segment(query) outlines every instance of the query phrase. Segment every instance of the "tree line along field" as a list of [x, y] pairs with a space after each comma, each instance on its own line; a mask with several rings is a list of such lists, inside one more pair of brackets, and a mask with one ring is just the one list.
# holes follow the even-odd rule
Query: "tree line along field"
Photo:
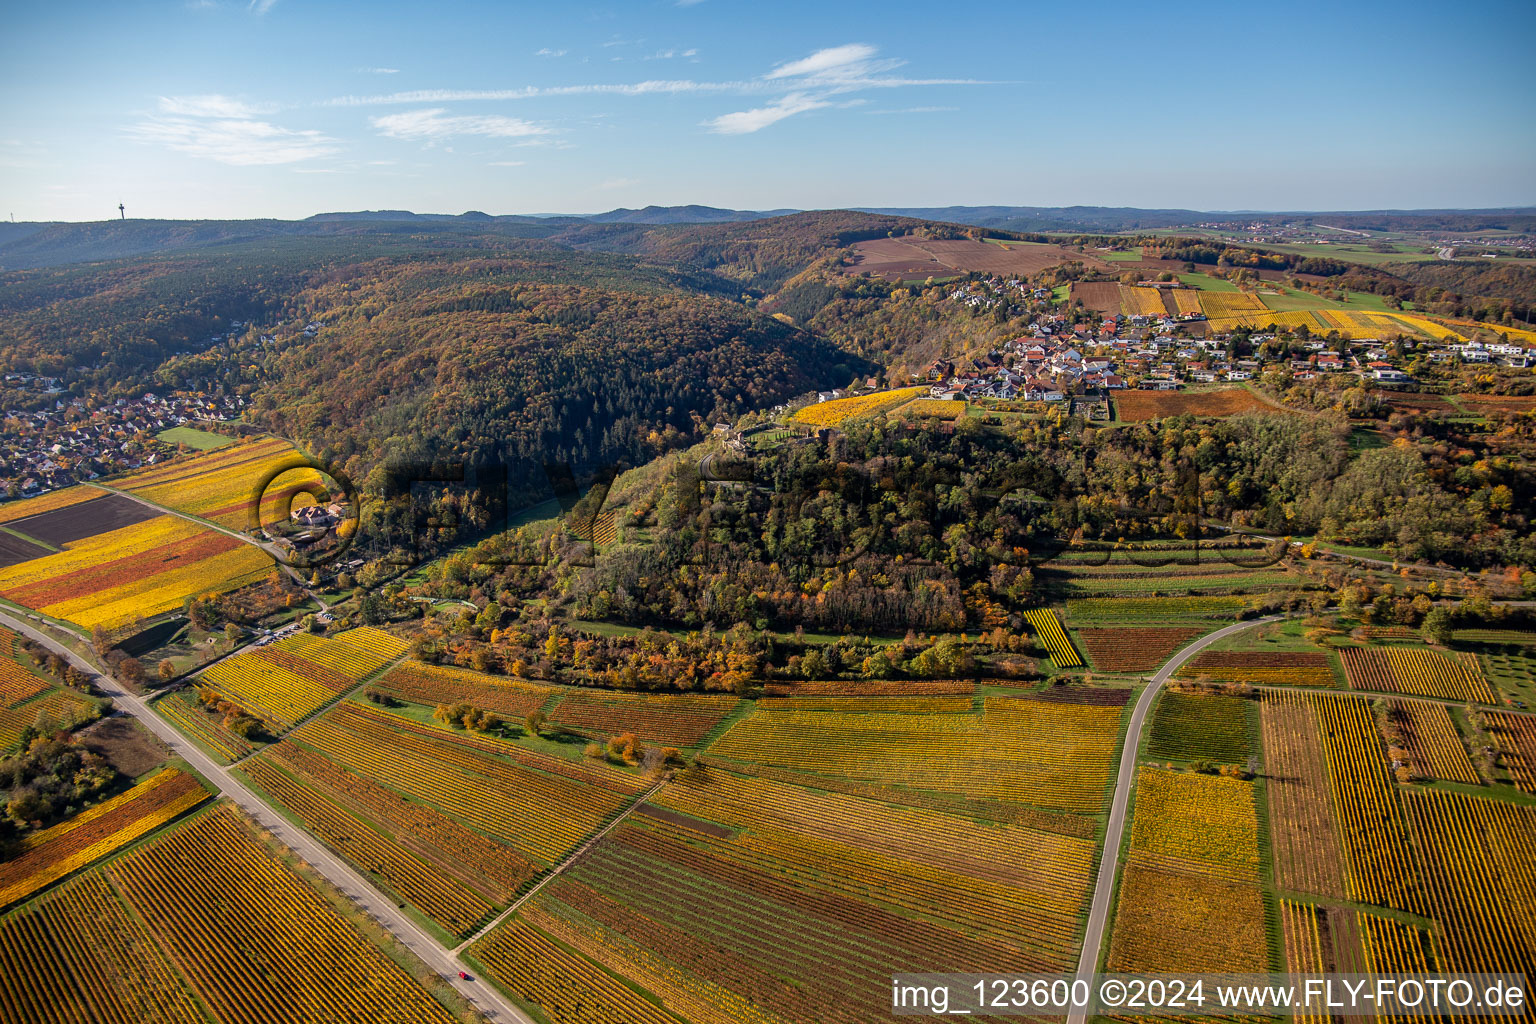
[[540, 684], [449, 666], [407, 660], [394, 667], [374, 684], [377, 690], [399, 701], [425, 706], [463, 702], [519, 721], [534, 711], [542, 712], [549, 724], [596, 740], [633, 732], [640, 740], [665, 746], [695, 747], [741, 705], [739, 697], [691, 693], [674, 694], [642, 693]]

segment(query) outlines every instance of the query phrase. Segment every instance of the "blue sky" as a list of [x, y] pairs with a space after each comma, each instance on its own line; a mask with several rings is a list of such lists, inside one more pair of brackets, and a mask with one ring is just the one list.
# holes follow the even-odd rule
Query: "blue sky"
[[453, 213], [594, 212], [620, 206], [696, 203], [737, 208], [1068, 204], [1216, 209], [1336, 209], [1536, 205], [1536, 78], [1529, 69], [1536, 3], [1116, 3], [769, 3], [740, 0], [636, 0], [626, 3], [331, 3], [314, 0], [166, 0], [162, 2], [51, 0], [10, 9], [0, 75], [0, 217], [91, 220], [113, 215], [120, 200], [138, 217], [302, 217], [319, 211], [391, 208]]

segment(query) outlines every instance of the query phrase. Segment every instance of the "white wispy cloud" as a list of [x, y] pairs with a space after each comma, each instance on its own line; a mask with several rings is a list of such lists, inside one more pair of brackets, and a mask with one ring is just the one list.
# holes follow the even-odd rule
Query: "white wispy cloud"
[[[655, 79], [637, 82], [599, 83], [490, 89], [425, 89], [366, 95], [343, 95], [320, 102], [324, 106], [351, 107], [470, 102], [511, 102], [553, 97], [610, 95], [621, 96], [712, 94], [760, 95], [774, 98], [757, 107], [722, 114], [702, 122], [704, 128], [718, 134], [745, 134], [755, 132], [795, 115], [830, 107], [851, 107], [866, 101], [839, 99], [850, 94], [872, 90], [918, 87], [998, 84], [975, 79], [902, 77], [891, 73], [907, 63], [901, 59], [881, 57], [874, 46], [864, 43], [849, 43], [820, 49], [804, 57], [780, 63], [758, 77], [745, 80], [703, 81], [692, 79]], [[694, 59], [699, 51], [692, 48], [658, 50], [644, 59]], [[444, 134], [497, 134], [491, 131], [466, 130], [413, 136], [434, 138]], [[635, 45], [644, 41], [615, 39], [601, 45], [606, 47]], [[544, 48], [535, 54], [557, 56], [567, 51]], [[921, 112], [925, 108], [909, 108], [907, 112]]]
[[255, 104], [218, 94], [160, 97], [158, 103], [160, 112], [169, 115], [189, 117], [218, 117], [248, 119], [276, 112], [276, 107], [269, 104]]
[[544, 47], [534, 52], [534, 56], [539, 56], [556, 58], [565, 56], [568, 53], [568, 49], [553, 49], [548, 47]]
[[445, 108], [431, 108], [370, 118], [372, 126], [384, 136], [401, 140], [434, 142], [459, 136], [481, 136], [499, 138], [517, 138], [550, 134], [550, 128], [526, 120], [498, 115], [450, 115]]
[[634, 83], [604, 83], [546, 87], [532, 86], [510, 89], [481, 90], [429, 89], [370, 95], [353, 95], [337, 97], [324, 101], [320, 105], [345, 107], [395, 105], [426, 102], [509, 101], [549, 97], [585, 95], [619, 95], [636, 96], [654, 94], [698, 93], [763, 91], [763, 83], [741, 82], [705, 82], [684, 79], [680, 80], [651, 80]]
[[367, 67], [359, 69], [362, 73], [385, 75], [392, 75], [400, 73], [400, 69], [389, 67]]
[[[762, 77], [771, 80], [806, 76], [819, 77], [831, 75], [843, 75], [849, 72], [866, 68], [877, 52], [875, 48], [867, 44], [854, 43], [822, 49], [804, 58], [779, 65]], [[893, 66], [900, 66], [897, 61]]]
[[698, 52], [696, 48], [681, 49], [669, 48], [644, 56], [642, 60], [664, 60], [678, 58], [692, 58], [697, 56]]
[[264, 15], [270, 11], [272, 7], [276, 4], [277, 0], [250, 0], [249, 10], [259, 15]]
[[526, 161], [516, 160], [504, 160], [502, 161], [493, 161], [489, 162], [488, 166], [499, 167], [516, 167], [526, 165]]
[[255, 119], [153, 116], [126, 129], [128, 135], [144, 142], [162, 145], [175, 151], [236, 166], [272, 165], [294, 163], [334, 154], [338, 148], [334, 139], [314, 130], [293, 130]]
[[816, 51], [808, 56], [778, 65], [761, 77], [762, 83], [792, 90], [776, 102], [763, 107], [722, 115], [702, 122], [705, 128], [719, 134], [743, 134], [755, 132], [797, 114], [832, 106], [847, 108], [863, 104], [862, 98], [835, 102], [834, 97], [864, 90], [918, 86], [987, 84], [970, 79], [915, 79], [895, 77], [887, 74], [906, 63], [898, 58], [879, 58], [875, 47], [861, 43], [850, 43]]
[[827, 107], [832, 105], [830, 101], [813, 97], [803, 93], [792, 93], [767, 106], [754, 109], [730, 113], [705, 121], [703, 125], [714, 133], [731, 135], [752, 133], [796, 114]]

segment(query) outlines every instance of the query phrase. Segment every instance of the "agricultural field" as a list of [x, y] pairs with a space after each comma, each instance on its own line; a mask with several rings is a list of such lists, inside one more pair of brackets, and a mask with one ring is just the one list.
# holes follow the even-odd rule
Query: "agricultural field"
[[1427, 789], [1404, 793], [1403, 801], [1423, 869], [1425, 911], [1440, 924], [1437, 969], [1448, 972], [1528, 971], [1536, 959], [1536, 897], [1529, 886], [1532, 849], [1536, 849], [1536, 809], [1457, 792]]
[[[826, 1019], [871, 1020], [888, 1013], [889, 973], [922, 963], [936, 970], [979, 971], [992, 962], [1045, 971], [1069, 970], [1079, 945], [1079, 916], [1092, 889], [1092, 841], [1014, 825], [983, 826], [962, 817], [797, 786], [711, 767], [687, 772], [600, 842], [507, 922], [469, 952], [502, 987], [555, 1023], [599, 1021], [807, 1024]], [[586, 1010], [594, 1001], [606, 1007], [604, 1015]], [[620, 988], [604, 969], [629, 983]]]
[[0, 909], [5, 909], [145, 835], [204, 802], [210, 795], [195, 776], [169, 767], [124, 792], [47, 829], [26, 835], [14, 856], [0, 864]]
[[1391, 747], [1401, 745], [1416, 773], [1422, 776], [1473, 785], [1479, 784], [1480, 780], [1448, 710], [1444, 704], [1415, 700], [1393, 700], [1386, 703], [1384, 735]]
[[1115, 392], [1113, 399], [1117, 419], [1127, 422], [1140, 422], [1180, 415], [1190, 415], [1198, 417], [1225, 417], [1250, 412], [1274, 412], [1278, 408], [1265, 402], [1248, 389], [1239, 386], [1200, 390], [1159, 391], [1126, 390]]
[[221, 763], [228, 764], [247, 756], [257, 749], [257, 745], [223, 726], [227, 715], [202, 703], [195, 692], [185, 689], [178, 689], [163, 694], [150, 704], [151, 709], [173, 725]]
[[1039, 642], [1048, 652], [1052, 662], [1059, 669], [1081, 667], [1083, 663], [1060, 619], [1053, 610], [1042, 608], [1026, 609], [1024, 616], [1036, 635]]
[[88, 485], [78, 485], [54, 491], [38, 497], [0, 502], [0, 523], [12, 524], [17, 521], [104, 497], [106, 493]]
[[[1123, 707], [1067, 702], [1079, 694], [1074, 691], [1061, 701], [1024, 697], [987, 697], [979, 714], [967, 698], [941, 697], [889, 698], [827, 698], [837, 703], [800, 708], [765, 701], [726, 731], [708, 748], [711, 762], [738, 761], [816, 775], [840, 777], [876, 786], [901, 787], [1001, 801], [1017, 801], [1055, 810], [1091, 814], [1099, 812], [1113, 761]], [[1083, 699], [1103, 691], [1082, 690]], [[877, 702], [862, 710], [863, 701]]]
[[59, 688], [49, 688], [39, 694], [15, 701], [0, 709], [0, 751], [9, 751], [19, 744], [24, 730], [39, 723], [51, 723], [55, 727], [94, 716], [94, 701], [70, 690]]
[[1122, 311], [1121, 294], [1121, 286], [1114, 282], [1073, 282], [1070, 287], [1069, 300], [1074, 305], [1080, 302], [1085, 309], [1093, 310], [1106, 314], [1118, 316]]
[[[195, 1006], [188, 988], [141, 920], [131, 916], [101, 871], [94, 871], [81, 876], [0, 921], [0, 996], [0, 1019], [33, 1024], [141, 1024], [205, 1024], [206, 1018]], [[45, 944], [38, 936], [48, 936], [54, 941]]]
[[805, 681], [771, 682], [764, 685], [764, 694], [769, 697], [867, 697], [972, 696], [976, 690], [976, 683], [964, 680], [809, 680]]
[[1457, 395], [1457, 400], [1471, 411], [1477, 413], [1493, 411], [1516, 413], [1527, 413], [1536, 408], [1536, 396], [1504, 396], [1469, 394]]
[[641, 741], [679, 747], [696, 747], [707, 734], [738, 707], [741, 701], [737, 697], [700, 694], [641, 694], [591, 690], [571, 690], [564, 693], [547, 715], [551, 722], [580, 733], [607, 737], [633, 731]]
[[902, 415], [911, 415], [953, 422], [964, 418], [967, 414], [967, 403], [962, 400], [934, 399], [930, 398], [918, 398], [898, 408], [895, 413]]
[[300, 632], [271, 645], [247, 651], [212, 666], [198, 676], [198, 688], [212, 690], [279, 729], [291, 727], [341, 696], [392, 660], [405, 655], [407, 644], [380, 630], [364, 627], [326, 638]]
[[1168, 308], [1168, 312], [1175, 316], [1202, 313], [1200, 293], [1196, 290], [1185, 288], [1164, 289], [1164, 303]]
[[937, 240], [907, 236], [898, 238], [882, 238], [856, 243], [853, 248], [854, 262], [849, 271], [855, 274], [868, 274], [892, 280], [922, 280], [928, 277], [942, 278], [974, 270], [993, 273], [1031, 275], [1050, 267], [1074, 260], [1102, 269], [1109, 265], [1095, 257], [1053, 245], [1006, 241]]
[[1243, 764], [1250, 757], [1249, 726], [1251, 702], [1240, 698], [1213, 694], [1167, 690], [1161, 695], [1151, 725], [1145, 751], [1146, 757], [1159, 760], [1192, 761], [1204, 759], [1230, 764]]
[[1144, 287], [1123, 287], [1120, 292], [1122, 311], [1128, 315], [1141, 315], [1161, 318], [1167, 311], [1163, 298], [1163, 289]]
[[1394, 646], [1378, 648], [1342, 648], [1340, 652], [1348, 685], [1353, 689], [1396, 693], [1496, 705], [1497, 699], [1474, 655], [1462, 653], [1452, 655], [1420, 646]]
[[1230, 292], [1202, 291], [1199, 296], [1202, 311], [1211, 319], [1237, 316], [1248, 313], [1261, 313], [1268, 312], [1262, 300], [1254, 294], [1235, 291]]
[[407, 660], [387, 672], [376, 684], [378, 689], [401, 701], [428, 706], [443, 704], [466, 703], [480, 709], [519, 719], [544, 707], [555, 692], [554, 688], [450, 666], [434, 665]]
[[430, 726], [364, 705], [343, 703], [239, 766], [250, 781], [314, 835], [447, 938], [464, 939], [510, 901], [539, 872], [552, 866], [630, 801], [647, 784], [637, 773], [599, 761], [570, 761], [482, 735]]
[[1491, 711], [1485, 714], [1488, 728], [1499, 750], [1504, 766], [1517, 786], [1527, 794], [1536, 794], [1536, 717], [1505, 712]]
[[185, 426], [178, 426], [160, 432], [155, 436], [159, 441], [174, 445], [184, 445], [198, 451], [211, 451], [234, 443], [235, 439], [226, 435]]
[[1485, 676], [1506, 705], [1528, 708], [1536, 704], [1536, 635], [1526, 634], [1523, 638], [1512, 631], [1487, 631], [1481, 632], [1457, 630], [1455, 645], [1476, 656]]
[[1151, 671], [1165, 662], [1173, 653], [1205, 631], [1196, 626], [1172, 626], [1168, 627], [1085, 628], [1075, 630], [1081, 648], [1099, 671], [1122, 672], [1134, 673]]
[[1258, 817], [1253, 784], [1235, 779], [1142, 766], [1138, 773], [1129, 847], [1120, 882], [1106, 969], [1121, 972], [1267, 972], [1271, 967], [1266, 938], [1266, 909], [1263, 891]]
[[[1258, 296], [1242, 295], [1241, 300], [1232, 295], [1202, 293], [1202, 305], [1208, 314], [1208, 329], [1225, 333], [1240, 327], [1261, 329], [1271, 326], [1293, 331], [1303, 326], [1319, 336], [1334, 332], [1348, 339], [1379, 338], [1393, 335], [1461, 341], [1461, 334], [1436, 321], [1424, 317], [1400, 313], [1329, 308], [1320, 308], [1311, 302], [1279, 303], [1286, 308], [1277, 309], [1261, 303], [1255, 307], [1242, 308], [1242, 300], [1260, 301]], [[1228, 311], [1212, 313], [1211, 308], [1221, 308]]]
[[1316, 708], [1303, 694], [1292, 691], [1273, 691], [1262, 694], [1260, 716], [1276, 885], [1281, 889], [1343, 900], [1345, 894], [1340, 847], [1331, 798], [1327, 759], [1323, 750]]
[[1383, 744], [1366, 699], [1350, 695], [1324, 692], [1307, 695], [1317, 714], [1343, 850], [1347, 894], [1356, 902], [1369, 903], [1414, 913], [1423, 913], [1423, 893], [1414, 867]]
[[856, 418], [874, 415], [889, 411], [927, 392], [927, 387], [910, 387], [894, 390], [834, 399], [805, 406], [798, 410], [790, 417], [791, 421], [815, 427], [833, 427]]
[[1330, 660], [1326, 654], [1318, 652], [1246, 651], [1211, 651], [1207, 650], [1181, 666], [1177, 674], [1183, 678], [1207, 678], [1215, 682], [1232, 682], [1256, 685], [1318, 687], [1334, 687], [1337, 682]]
[[[331, 906], [263, 846], [231, 811], [221, 808], [205, 814], [113, 862], [104, 873], [134, 911], [135, 926], [121, 932], [121, 941], [142, 947], [145, 932], [184, 973], [183, 978], [223, 1024], [256, 1024], [269, 1021], [372, 1020], [419, 1024], [453, 1024], [454, 1018], [402, 969], [343, 920]], [[147, 958], [139, 969], [150, 976], [85, 977], [74, 983], [104, 987], [118, 1001], [149, 994], [163, 1005], [179, 1005], [157, 958]], [[43, 966], [57, 979], [62, 968], [53, 958], [77, 957], [85, 951], [54, 947]], [[91, 922], [75, 917], [66, 920], [71, 928], [87, 930]], [[99, 875], [90, 875], [80, 884], [87, 889]], [[68, 912], [68, 904], [50, 903], [50, 907]]]
[[1212, 595], [1194, 597], [1096, 598], [1074, 599], [1066, 602], [1066, 617], [1073, 625], [1141, 623], [1153, 624], [1218, 619], [1230, 621], [1235, 613], [1249, 604], [1247, 597], [1233, 595]]
[[360, 704], [343, 703], [298, 729], [288, 737], [292, 746], [315, 753], [344, 772], [445, 812], [543, 868], [554, 862], [644, 787], [644, 780], [634, 772], [599, 761], [573, 761], [532, 751], [491, 737], [442, 728]]
[[[84, 629], [111, 628], [180, 607], [188, 596], [227, 591], [260, 578], [273, 569], [273, 559], [255, 547], [176, 516], [158, 515], [121, 496], [111, 496], [21, 520], [40, 539], [54, 538], [60, 549], [0, 568], [0, 597], [51, 617], [74, 623]], [[129, 525], [112, 526], [115, 517], [126, 507]], [[106, 519], [94, 509], [103, 502]]]
[[[1059, 556], [1034, 571], [1041, 590], [1052, 598], [1061, 600], [1117, 596], [1136, 597], [1181, 592], [1188, 595], [1245, 593], [1252, 594], [1296, 588], [1301, 581], [1283, 566], [1256, 568], [1227, 562], [1208, 550], [1198, 556], [1192, 549], [1170, 549], [1165, 556], [1161, 549], [1123, 553], [1103, 564], [1094, 564], [1104, 560]], [[1167, 564], [1158, 567], [1159, 556], [1170, 560]], [[1191, 562], [1180, 561], [1180, 555], [1189, 555]]]
[[[304, 466], [298, 452], [288, 442], [275, 438], [262, 438], [161, 464], [115, 481], [116, 486], [161, 506], [211, 521], [229, 529], [244, 530], [261, 523], [287, 520], [288, 502], [298, 494], [326, 494], [324, 479], [313, 468], [295, 468], [274, 476], [284, 466]], [[259, 519], [253, 521], [254, 503], [260, 497]]]
[[95, 702], [74, 691], [58, 687], [54, 679], [43, 675], [39, 667], [20, 650], [21, 638], [10, 630], [0, 627], [0, 753], [17, 747], [25, 728], [39, 724], [68, 725], [84, 717], [94, 716]]
[[[1262, 714], [1276, 885], [1282, 890], [1311, 893], [1325, 900], [1349, 899], [1424, 915], [1435, 924], [1435, 937], [1404, 921], [1338, 907], [1327, 910], [1281, 900], [1285, 950], [1292, 970], [1314, 970], [1318, 961], [1337, 971], [1496, 971], [1531, 962], [1536, 952], [1536, 901], [1520, 879], [1529, 876], [1528, 852], [1536, 841], [1536, 807], [1435, 787], [1392, 786], [1381, 736], [1374, 727], [1368, 699], [1344, 693], [1265, 693]], [[1385, 729], [1416, 749], [1415, 765], [1435, 769], [1427, 774], [1472, 786], [1478, 781], [1444, 706], [1426, 701], [1389, 701]], [[1336, 853], [1340, 840], [1344, 851], [1342, 879]], [[1511, 714], [1508, 719], [1528, 724], [1532, 718]]]

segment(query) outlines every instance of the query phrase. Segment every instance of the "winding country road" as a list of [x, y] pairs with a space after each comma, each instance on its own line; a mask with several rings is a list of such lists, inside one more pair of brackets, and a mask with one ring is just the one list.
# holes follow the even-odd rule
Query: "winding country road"
[[455, 950], [447, 949], [402, 913], [395, 903], [376, 890], [370, 882], [310, 836], [278, 815], [236, 776], [215, 762], [150, 710], [143, 699], [127, 691], [80, 656], [12, 614], [0, 610], [0, 623], [48, 648], [94, 678], [99, 689], [114, 700], [118, 708], [130, 714], [205, 777], [221, 796], [229, 798], [303, 859], [431, 969], [440, 974], [489, 1020], [534, 1024], [532, 1019], [484, 981], [459, 979], [458, 973], [469, 968], [458, 960]]
[[[1157, 693], [1178, 668], [1209, 645], [1237, 633], [1262, 624], [1278, 621], [1286, 616], [1277, 614], [1240, 622], [1209, 633], [1175, 653], [1151, 678], [1135, 704], [1125, 738], [1104, 845], [1076, 977], [1091, 981], [1091, 976], [1097, 968], [1115, 882], [1130, 796], [1133, 788], [1141, 738], [1146, 719]], [[1066, 1024], [1086, 1024], [1086, 1007], [1070, 1011]]]

